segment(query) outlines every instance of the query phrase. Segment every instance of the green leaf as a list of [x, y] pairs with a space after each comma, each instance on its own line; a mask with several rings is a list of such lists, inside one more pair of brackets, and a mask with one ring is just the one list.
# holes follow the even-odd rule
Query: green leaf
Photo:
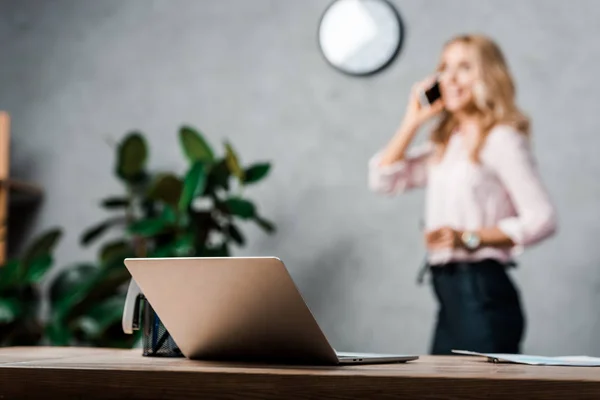
[[67, 268], [59, 273], [50, 285], [50, 301], [54, 309], [53, 312], [58, 311], [65, 311], [63, 310], [57, 310], [56, 307], [66, 307], [78, 298], [80, 292], [87, 287], [91, 286], [95, 277], [98, 272], [98, 268], [90, 264], [78, 264]]
[[192, 255], [199, 254], [199, 249], [203, 248], [207, 241], [209, 233], [214, 230], [221, 230], [221, 228], [210, 211], [193, 211], [190, 214], [190, 228], [193, 234], [193, 250]]
[[180, 136], [180, 141], [184, 152], [190, 162], [193, 163], [199, 161], [207, 163], [212, 163], [214, 160], [214, 153], [209, 145], [200, 132], [189, 126], [183, 126], [180, 130], [179, 134]]
[[148, 154], [147, 146], [145, 141], [141, 134], [137, 132], [129, 133], [118, 147], [117, 170], [117, 175], [127, 181], [134, 179], [142, 174], [144, 169]]
[[19, 317], [23, 310], [22, 306], [18, 299], [14, 298], [0, 298], [0, 324], [6, 324], [10, 323], [19, 318]]
[[46, 336], [49, 340], [52, 345], [57, 346], [66, 346], [70, 344], [71, 338], [71, 334], [68, 328], [65, 324], [58, 320], [54, 320], [47, 325], [45, 330]]
[[173, 257], [174, 255], [174, 246], [173, 242], [168, 244], [164, 245], [158, 247], [151, 252], [149, 256], [151, 258], [166, 258]]
[[243, 235], [240, 231], [235, 225], [231, 224], [227, 226], [227, 233], [229, 237], [235, 241], [238, 245], [243, 246], [245, 243], [245, 239]]
[[276, 231], [276, 227], [275, 226], [272, 222], [265, 219], [258, 215], [254, 217], [254, 221], [265, 231], [270, 234], [274, 233]]
[[110, 242], [106, 244], [101, 248], [99, 256], [100, 260], [103, 265], [107, 265], [119, 260], [121, 261], [133, 254], [133, 250], [130, 243], [125, 240], [116, 240]]
[[160, 233], [166, 228], [166, 224], [164, 220], [160, 218], [149, 218], [147, 219], [139, 220], [130, 225], [128, 228], [129, 233], [146, 237], [155, 235]]
[[62, 323], [66, 323], [84, 314], [93, 306], [107, 298], [122, 292], [123, 285], [132, 278], [125, 267], [114, 269], [100, 269], [83, 264], [73, 267], [61, 273], [51, 287], [50, 294], [52, 309], [51, 315], [53, 320]]
[[230, 143], [225, 143], [226, 155], [225, 160], [227, 167], [232, 174], [237, 177], [240, 182], [244, 182], [244, 172], [239, 163], [239, 158]]
[[253, 165], [247, 169], [246, 168], [244, 183], [247, 184], [258, 182], [268, 175], [271, 167], [270, 163], [261, 163]]
[[184, 181], [182, 194], [179, 203], [179, 210], [183, 212], [187, 209], [194, 198], [195, 197], [203, 192], [206, 184], [206, 177], [204, 164], [200, 162], [195, 162], [187, 173]]
[[116, 218], [112, 218], [89, 228], [86, 230], [84, 232], [80, 239], [80, 243], [85, 246], [90, 244], [99, 237], [106, 231], [111, 227], [115, 225], [124, 223], [126, 218], [118, 217]]
[[229, 182], [230, 172], [226, 164], [225, 160], [221, 160], [214, 164], [213, 164], [209, 171], [207, 181], [207, 187], [206, 192], [212, 192], [219, 187], [229, 191]]
[[239, 198], [229, 198], [224, 204], [231, 214], [238, 216], [242, 218], [250, 218], [254, 217], [256, 212], [254, 204], [249, 201]]
[[21, 264], [19, 260], [10, 260], [0, 268], [0, 291], [5, 288], [10, 288], [18, 282], [18, 275], [20, 268]]
[[180, 179], [172, 174], [161, 174], [156, 178], [151, 187], [148, 194], [149, 197], [156, 200], [162, 201], [174, 207], [177, 207], [182, 192], [183, 184]]
[[175, 211], [171, 206], [165, 205], [162, 211], [160, 218], [167, 224], [175, 224], [177, 221], [177, 215]]
[[79, 316], [86, 314], [90, 308], [96, 305], [109, 297], [123, 293], [124, 285], [131, 280], [131, 276], [126, 268], [124, 267], [117, 269], [101, 269], [93, 276], [88, 284], [86, 283], [82, 289], [78, 290], [77, 296], [74, 302], [70, 303], [69, 311], [65, 316], [69, 320], [73, 320]]
[[140, 195], [144, 194], [149, 183], [153, 175], [144, 170], [135, 175], [127, 179], [125, 183], [127, 187], [131, 192], [132, 195]]
[[200, 251], [200, 257], [228, 257], [230, 256], [229, 249], [227, 245], [227, 243], [224, 243], [220, 245], [215, 247], [209, 247], [205, 248]]
[[120, 197], [114, 196], [116, 197], [109, 197], [102, 200], [101, 204], [103, 208], [110, 209], [125, 208], [129, 206], [130, 205], [130, 201], [128, 198], [124, 197]]
[[159, 206], [158, 202], [154, 200], [147, 197], [147, 189], [143, 194], [143, 198], [141, 199], [140, 210], [143, 216], [147, 218], [148, 217], [155, 217], [157, 214], [157, 210], [159, 209], [158, 205]]
[[191, 233], [187, 233], [178, 238], [175, 244], [175, 254], [180, 257], [183, 256], [190, 255], [194, 249], [194, 242], [195, 236]]
[[25, 269], [29, 268], [29, 264], [35, 259], [52, 253], [62, 236], [62, 229], [55, 228], [45, 232], [41, 235], [25, 250], [23, 260], [23, 266]]
[[121, 321], [125, 299], [125, 296], [121, 295], [117, 295], [106, 299], [99, 303], [91, 307], [89, 311], [74, 322], [74, 327], [81, 330], [84, 334], [90, 338], [99, 338], [111, 325]]
[[31, 261], [27, 269], [25, 277], [25, 281], [29, 283], [39, 283], [51, 266], [53, 262], [53, 258], [48, 253], [35, 259]]
[[150, 255], [151, 258], [159, 258], [176, 257], [187, 256], [191, 255], [194, 249], [193, 245], [194, 243], [194, 235], [191, 233], [187, 233], [176, 239], [158, 246]]

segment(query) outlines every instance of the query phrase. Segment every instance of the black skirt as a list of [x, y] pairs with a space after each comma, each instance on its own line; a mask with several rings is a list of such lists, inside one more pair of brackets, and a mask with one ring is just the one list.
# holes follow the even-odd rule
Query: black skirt
[[519, 353], [521, 340], [524, 332], [524, 317], [518, 292], [507, 273], [505, 265], [493, 260], [485, 260], [478, 262], [452, 263], [440, 266], [431, 266], [433, 288], [439, 303], [439, 309], [431, 351], [432, 354], [451, 354], [451, 350], [455, 349], [489, 353]]

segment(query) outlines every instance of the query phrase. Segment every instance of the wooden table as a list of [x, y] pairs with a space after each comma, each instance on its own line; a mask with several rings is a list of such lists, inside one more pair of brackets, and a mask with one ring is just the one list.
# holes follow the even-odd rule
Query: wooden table
[[140, 399], [172, 398], [265, 399], [361, 399], [423, 398], [428, 399], [578, 399], [583, 398], [600, 399], [600, 368], [541, 367], [490, 363], [478, 358], [424, 356], [419, 360], [404, 364], [332, 367], [269, 366], [252, 364], [204, 362], [181, 359], [163, 359], [142, 357], [139, 350], [88, 349], [84, 348], [8, 348], [0, 349], [0, 398], [84, 398], [88, 399], [111, 398]]

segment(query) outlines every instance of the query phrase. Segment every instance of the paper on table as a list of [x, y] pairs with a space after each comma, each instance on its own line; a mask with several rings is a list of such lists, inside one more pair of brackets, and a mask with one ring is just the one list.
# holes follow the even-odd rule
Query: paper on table
[[482, 353], [460, 350], [452, 350], [453, 353], [467, 355], [487, 357], [489, 361], [496, 362], [505, 362], [532, 365], [570, 366], [600, 366], [600, 358], [585, 356], [572, 356], [550, 357], [530, 355], [509, 354], [493, 353]]

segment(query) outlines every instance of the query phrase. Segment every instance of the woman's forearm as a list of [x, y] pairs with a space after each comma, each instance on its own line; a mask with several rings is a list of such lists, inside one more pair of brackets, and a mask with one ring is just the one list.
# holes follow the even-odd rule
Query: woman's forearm
[[495, 247], [502, 248], [513, 247], [515, 244], [511, 238], [506, 235], [503, 231], [496, 227], [490, 228], [484, 228], [476, 232], [480, 238], [480, 247]]
[[398, 129], [396, 133], [383, 152], [380, 161], [380, 165], [383, 166], [389, 165], [399, 161], [403, 160], [407, 149], [412, 141], [418, 130], [418, 124], [408, 121], [404, 121]]
[[425, 240], [428, 248], [434, 250], [438, 249], [459, 248], [468, 249], [464, 241], [463, 241], [465, 233], [476, 233], [479, 238], [479, 243], [476, 248], [472, 248], [468, 251], [473, 251], [485, 247], [508, 248], [515, 246], [515, 242], [497, 227], [489, 228], [485, 228], [475, 231], [464, 231], [456, 230], [450, 227], [446, 226], [435, 230], [429, 231], [425, 234]]

